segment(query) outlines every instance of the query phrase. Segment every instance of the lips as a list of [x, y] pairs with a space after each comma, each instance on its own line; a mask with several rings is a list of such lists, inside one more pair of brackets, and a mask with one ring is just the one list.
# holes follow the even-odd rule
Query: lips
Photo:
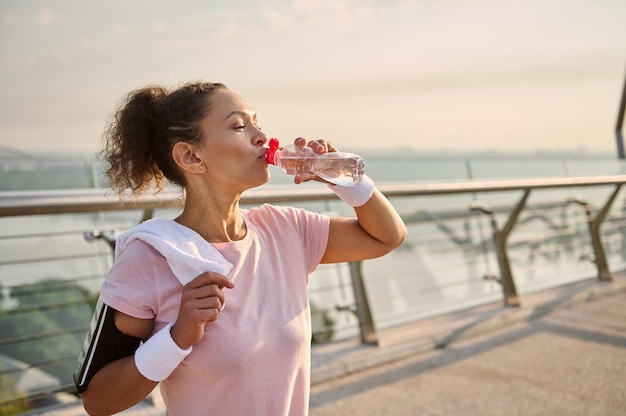
[[268, 142], [268, 144], [269, 148], [267, 149], [265, 157], [268, 163], [274, 165], [278, 164], [277, 163], [276, 156], [276, 152], [280, 149], [280, 145], [278, 139], [274, 138], [270, 138]]

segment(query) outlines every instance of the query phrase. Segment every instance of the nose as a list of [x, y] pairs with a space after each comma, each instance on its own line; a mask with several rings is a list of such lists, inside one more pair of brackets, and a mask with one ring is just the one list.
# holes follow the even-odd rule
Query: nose
[[267, 136], [263, 131], [259, 130], [258, 129], [258, 133], [254, 136], [253, 141], [255, 145], [263, 146], [266, 142], [267, 144], [268, 138]]

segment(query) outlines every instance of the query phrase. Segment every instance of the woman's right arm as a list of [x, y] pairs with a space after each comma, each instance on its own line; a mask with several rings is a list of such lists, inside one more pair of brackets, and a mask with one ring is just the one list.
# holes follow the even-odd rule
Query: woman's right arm
[[[134, 355], [130, 355], [107, 364], [94, 375], [87, 388], [81, 395], [85, 409], [90, 416], [110, 415], [132, 407], [148, 396], [158, 383], [147, 379], [139, 373], [135, 364]], [[117, 329], [130, 336], [145, 339], [151, 334], [154, 324], [154, 319], [140, 319], [115, 311], [114, 320]]]
[[[138, 403], [146, 397], [158, 383], [143, 376], [137, 368], [134, 354], [111, 362], [100, 369], [92, 378], [82, 396], [85, 409], [91, 416], [108, 415], [122, 411]], [[225, 302], [223, 288], [235, 288], [234, 283], [222, 275], [214, 272], [205, 272], [183, 287], [177, 320], [171, 328], [169, 336], [179, 349], [187, 349], [200, 341], [204, 335], [207, 323], [217, 320]], [[114, 321], [117, 329], [127, 335], [145, 340], [151, 335], [154, 325], [154, 319], [139, 319], [115, 310]]]

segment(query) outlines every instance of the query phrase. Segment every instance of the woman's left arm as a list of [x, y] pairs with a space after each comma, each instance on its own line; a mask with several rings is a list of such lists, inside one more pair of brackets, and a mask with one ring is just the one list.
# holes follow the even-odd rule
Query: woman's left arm
[[[370, 178], [364, 177], [362, 182], [354, 187], [343, 188], [338, 185], [329, 185], [341, 199], [355, 208], [356, 218], [331, 217], [327, 248], [321, 262], [326, 263], [334, 263], [363, 260], [383, 256], [401, 244], [407, 236], [407, 229], [401, 218], [387, 198], [379, 191], [375, 187]], [[297, 146], [310, 146], [314, 152], [320, 154], [339, 151], [328, 140], [316, 140], [308, 141], [304, 138], [298, 138], [293, 142]], [[304, 177], [296, 176], [294, 180], [296, 184], [311, 180], [326, 182], [315, 176]]]
[[327, 248], [321, 262], [326, 263], [335, 263], [361, 260], [383, 256], [401, 244], [407, 236], [407, 229], [401, 218], [387, 198], [375, 188], [373, 194], [365, 204], [354, 208], [357, 218], [331, 217], [329, 235]]

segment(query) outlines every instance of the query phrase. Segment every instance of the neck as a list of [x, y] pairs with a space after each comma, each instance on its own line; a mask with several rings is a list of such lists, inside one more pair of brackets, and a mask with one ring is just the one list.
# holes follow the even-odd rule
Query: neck
[[207, 198], [197, 199], [190, 195], [187, 195], [183, 212], [174, 220], [177, 222], [195, 231], [199, 234], [206, 240], [213, 243], [237, 241], [243, 239], [247, 232], [246, 226], [239, 208], [239, 197], [230, 202], [220, 201], [214, 198]]

